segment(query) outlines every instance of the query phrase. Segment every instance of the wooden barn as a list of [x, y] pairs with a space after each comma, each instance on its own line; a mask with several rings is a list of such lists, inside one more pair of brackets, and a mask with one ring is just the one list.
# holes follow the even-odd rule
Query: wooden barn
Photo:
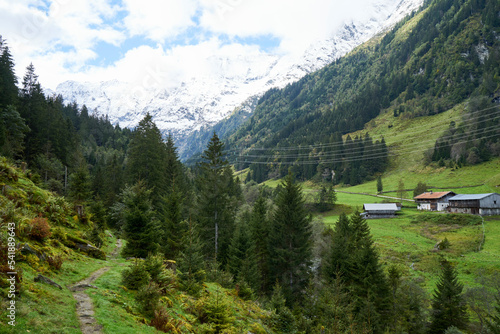
[[364, 204], [363, 207], [364, 212], [362, 215], [366, 218], [390, 218], [395, 217], [396, 211], [398, 211], [398, 206], [394, 203], [377, 203], [373, 204]]
[[452, 213], [463, 213], [485, 215], [500, 215], [500, 195], [496, 193], [487, 193], [485, 194], [463, 194], [457, 195], [449, 199], [448, 211]]
[[448, 207], [449, 203], [449, 199], [457, 195], [451, 191], [443, 192], [429, 192], [425, 192], [413, 198], [418, 205], [417, 208], [418, 210], [437, 211], [444, 211]]

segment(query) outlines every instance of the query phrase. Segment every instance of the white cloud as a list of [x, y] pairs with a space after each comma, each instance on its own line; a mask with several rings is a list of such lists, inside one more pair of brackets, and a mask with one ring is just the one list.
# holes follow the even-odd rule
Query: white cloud
[[374, 1], [362, 0], [352, 0], [348, 2], [337, 0], [276, 0], [272, 1], [260, 0], [200, 0], [205, 9], [200, 19], [201, 26], [208, 30], [233, 36], [248, 37], [263, 35], [271, 35], [281, 39], [281, 52], [301, 52], [315, 40], [329, 37], [332, 32], [347, 20], [363, 16], [371, 10], [368, 5]]
[[124, 21], [126, 27], [132, 36], [137, 35], [143, 36], [157, 42], [162, 42], [165, 40], [176, 36], [195, 24], [192, 19], [197, 10], [197, 6], [196, 1], [190, 0], [144, 0], [140, 1], [132, 0], [124, 0], [124, 7], [129, 12]]
[[[184, 0], [51, 0], [0, 0], [0, 34], [7, 40], [17, 66], [16, 71], [21, 78], [30, 61], [34, 64], [43, 86], [54, 89], [57, 84], [66, 80], [93, 81], [105, 81], [115, 79], [146, 85], [173, 85], [199, 75], [209, 76], [220, 71], [221, 65], [231, 75], [239, 75], [249, 70], [239, 60], [243, 57], [261, 59], [269, 56], [256, 45], [243, 45], [236, 43], [221, 42], [219, 35], [243, 38], [249, 37], [270, 36], [278, 39], [280, 44], [276, 52], [282, 54], [300, 54], [315, 40], [325, 38], [347, 19], [359, 18], [373, 10], [373, 0], [352, 0], [348, 2], [337, 0]], [[119, 51], [123, 56], [113, 64], [104, 66], [89, 66], [89, 62], [100, 59], [95, 47], [102, 41], [118, 47], [130, 37], [143, 37], [156, 42], [156, 46], [136, 46], [129, 50], [124, 49]], [[169, 43], [184, 38], [195, 45], [174, 45]]]

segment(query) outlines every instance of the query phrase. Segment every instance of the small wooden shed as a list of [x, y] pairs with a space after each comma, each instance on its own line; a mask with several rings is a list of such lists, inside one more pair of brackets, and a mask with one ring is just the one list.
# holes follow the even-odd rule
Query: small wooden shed
[[395, 217], [396, 213], [398, 210], [396, 203], [375, 203], [373, 204], [364, 204], [363, 207], [364, 212], [363, 215], [366, 218], [390, 218]]

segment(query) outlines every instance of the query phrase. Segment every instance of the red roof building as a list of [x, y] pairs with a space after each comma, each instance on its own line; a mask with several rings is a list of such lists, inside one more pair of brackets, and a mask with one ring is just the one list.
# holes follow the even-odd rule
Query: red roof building
[[443, 192], [429, 192], [425, 192], [413, 198], [418, 205], [418, 210], [439, 211], [444, 211], [449, 205], [449, 199], [457, 194], [451, 191]]

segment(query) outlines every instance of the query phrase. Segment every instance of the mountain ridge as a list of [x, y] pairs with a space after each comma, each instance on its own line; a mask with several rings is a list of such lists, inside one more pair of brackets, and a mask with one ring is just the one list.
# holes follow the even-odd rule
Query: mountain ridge
[[[108, 116], [110, 121], [123, 127], [133, 128], [148, 111], [164, 134], [171, 133], [178, 139], [204, 126], [212, 126], [229, 115], [245, 101], [254, 97], [259, 97], [267, 90], [275, 87], [282, 88], [306, 75], [319, 69], [345, 54], [377, 33], [393, 25], [406, 15], [420, 7], [422, 0], [408, 0], [392, 1], [379, 1], [372, 4], [374, 11], [366, 22], [346, 22], [340, 31], [330, 38], [316, 43], [306, 50], [300, 59], [281, 58], [277, 55], [267, 54], [258, 59], [247, 59], [243, 56], [233, 59], [213, 57], [210, 61], [221, 71], [214, 72], [212, 76], [193, 78], [171, 89], [166, 89], [155, 84], [152, 90], [144, 84], [131, 84], [112, 80], [97, 84], [68, 81], [60, 84], [54, 92], [48, 90], [49, 94], [59, 94], [68, 102], [75, 102], [80, 106], [85, 104], [90, 111]], [[154, 82], [156, 75], [160, 76], [165, 73], [151, 74]], [[228, 67], [234, 70], [228, 72]]]

